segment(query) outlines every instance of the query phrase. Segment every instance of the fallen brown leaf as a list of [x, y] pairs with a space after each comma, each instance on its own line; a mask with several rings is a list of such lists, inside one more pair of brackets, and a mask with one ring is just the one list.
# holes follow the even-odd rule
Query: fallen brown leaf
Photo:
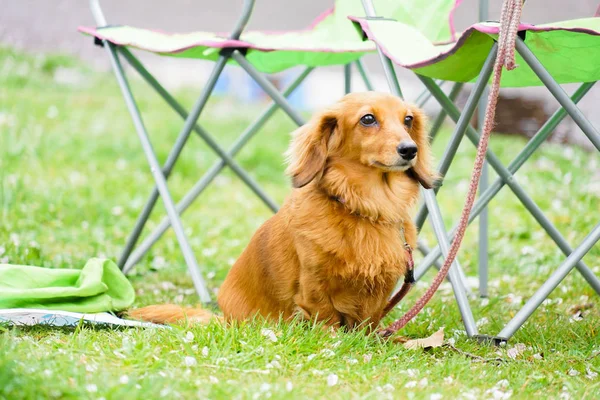
[[439, 347], [442, 346], [444, 339], [444, 332], [443, 328], [432, 335], [426, 338], [418, 339], [413, 339], [409, 340], [404, 343], [404, 347], [408, 349], [412, 349], [423, 348], [423, 349]]
[[569, 312], [573, 315], [577, 314], [589, 309], [593, 308], [594, 304], [592, 303], [585, 303], [583, 304], [575, 305], [571, 307], [570, 306]]

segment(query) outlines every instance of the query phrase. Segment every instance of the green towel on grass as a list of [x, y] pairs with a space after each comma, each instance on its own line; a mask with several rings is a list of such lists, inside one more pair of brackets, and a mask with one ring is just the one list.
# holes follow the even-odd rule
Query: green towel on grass
[[0, 264], [0, 308], [33, 308], [59, 310], [84, 313], [93, 313], [115, 311], [121, 311], [131, 306], [135, 297], [135, 293], [131, 284], [113, 261], [99, 258], [91, 258], [82, 269], [56, 269], [22, 265]]

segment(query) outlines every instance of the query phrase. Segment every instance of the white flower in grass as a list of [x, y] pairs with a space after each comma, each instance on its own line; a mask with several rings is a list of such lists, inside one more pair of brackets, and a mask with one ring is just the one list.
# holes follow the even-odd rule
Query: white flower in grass
[[209, 354], [209, 350], [207, 346], [204, 346], [201, 351], [201, 353], [203, 357], [207, 357]]
[[189, 367], [197, 365], [197, 362], [196, 358], [190, 356], [186, 356], [184, 360], [185, 365]]
[[261, 335], [268, 338], [271, 342], [277, 342], [278, 339], [277, 338], [274, 332], [270, 329], [263, 328], [261, 331]]
[[310, 361], [316, 357], [316, 354], [309, 354], [311, 355], [307, 356], [307, 361]]
[[262, 383], [259, 390], [262, 392], [266, 392], [270, 391], [272, 386], [271, 385], [267, 383]]
[[419, 370], [417, 369], [410, 369], [406, 370], [406, 372], [409, 377], [415, 377], [419, 374]]
[[88, 363], [85, 368], [87, 372], [95, 372], [97, 370], [97, 366], [96, 364]]
[[188, 331], [185, 336], [184, 341], [188, 343], [193, 341], [195, 337], [193, 333], [189, 331]]
[[395, 387], [391, 384], [388, 383], [383, 386], [382, 389], [385, 392], [393, 392], [395, 391]]
[[293, 383], [291, 381], [287, 381], [285, 387], [287, 392], [291, 392], [293, 389]]
[[597, 377], [598, 375], [599, 374], [593, 371], [588, 367], [586, 367], [586, 377], [589, 379], [593, 379]]
[[277, 369], [281, 368], [281, 364], [276, 360], [272, 360], [272, 361], [266, 364], [266, 368], [269, 369], [277, 368]]
[[499, 400], [504, 400], [509, 399], [512, 395], [512, 390], [506, 390], [509, 386], [509, 380], [503, 379], [496, 383], [494, 387], [486, 391], [487, 395], [491, 396], [492, 399]]
[[329, 374], [327, 378], [327, 385], [330, 386], [336, 386], [339, 380], [338, 376], [335, 374]]
[[406, 388], [415, 388], [417, 385], [417, 381], [411, 381], [407, 382], [404, 386]]
[[568, 372], [568, 375], [571, 376], [578, 376], [580, 374], [579, 371], [578, 371], [574, 369], [570, 369]]
[[115, 216], [118, 216], [122, 215], [124, 210], [122, 206], [116, 206], [111, 209], [111, 214]]
[[58, 115], [59, 114], [58, 109], [55, 105], [51, 105], [48, 109], [46, 115], [49, 119], [55, 119]]
[[321, 352], [322, 356], [326, 358], [330, 358], [334, 356], [335, 354], [335, 352], [329, 349], [323, 349]]
[[126, 375], [124, 375], [119, 378], [119, 382], [122, 384], [128, 384], [129, 382], [129, 377]]
[[123, 158], [119, 158], [116, 162], [116, 168], [121, 171], [126, 169], [127, 167], [127, 161], [124, 159]]
[[209, 381], [214, 384], [219, 383], [219, 379], [216, 377], [211, 375], [210, 377], [209, 375]]
[[96, 393], [98, 389], [96, 384], [88, 384], [85, 386], [87, 391], [91, 393]]
[[505, 400], [509, 399], [512, 395], [512, 390], [510, 390], [505, 392], [501, 390], [497, 389], [494, 389], [490, 392], [488, 391], [494, 400]]
[[442, 394], [438, 393], [434, 393], [430, 395], [430, 400], [441, 400], [443, 398]]
[[471, 391], [467, 392], [463, 392], [461, 393], [462, 397], [468, 400], [477, 400], [479, 397], [475, 392]]
[[504, 389], [508, 387], [509, 385], [509, 381], [506, 379], [502, 379], [496, 383], [495, 387]]
[[564, 400], [569, 400], [572, 398], [568, 391], [568, 388], [565, 386], [563, 386], [562, 391], [559, 396], [559, 399]]

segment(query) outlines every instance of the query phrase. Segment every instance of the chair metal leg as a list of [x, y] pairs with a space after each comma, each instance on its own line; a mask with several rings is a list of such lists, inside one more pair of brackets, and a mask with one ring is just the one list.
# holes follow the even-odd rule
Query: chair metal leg
[[600, 150], [600, 134], [569, 97], [567, 94], [548, 72], [522, 40], [518, 37], [516, 43], [516, 48], [519, 53], [534, 72], [549, 90], [556, 99], [567, 112], [594, 145], [599, 152]]
[[[495, 43], [483, 66], [479, 76], [468, 98], [464, 108], [457, 121], [453, 135], [447, 145], [438, 168], [438, 172], [443, 176], [447, 173], [461, 142], [467, 128], [477, 107], [478, 102], [491, 76], [496, 56], [496, 45]], [[419, 76], [426, 87], [434, 97], [449, 99], [441, 89], [432, 79]], [[415, 220], [417, 228], [421, 229], [427, 217], [427, 208], [423, 205], [417, 213]], [[440, 188], [435, 188], [436, 194]]]
[[[183, 213], [204, 190], [221, 171], [227, 165], [222, 159], [215, 162], [206, 173], [183, 198], [177, 205], [176, 209], [179, 214]], [[159, 240], [167, 229], [170, 227], [170, 219], [164, 218], [158, 225], [142, 242], [132, 253], [124, 267], [123, 272], [128, 273], [140, 260], [145, 255], [155, 242]], [[232, 146], [227, 153], [229, 157], [234, 157], [246, 144], [264, 125], [272, 116], [280, 105], [273, 101], [269, 107], [244, 131]], [[306, 78], [313, 69], [312, 67], [308, 67], [284, 90], [283, 95], [288, 98]]]
[[513, 336], [516, 331], [520, 328], [533, 313], [576, 265], [600, 239], [600, 223], [592, 231], [583, 241], [566, 259], [552, 274], [549, 278], [535, 293], [509, 322], [501, 331], [498, 336], [507, 339]]
[[368, 91], [374, 91], [373, 86], [369, 78], [367, 70], [362, 61], [362, 59], [358, 59], [355, 63], [361, 77]]
[[285, 97], [275, 88], [273, 84], [266, 79], [261, 73], [257, 71], [251, 63], [247, 61], [247, 60], [243, 54], [237, 50], [232, 52], [232, 57], [251, 77], [279, 106], [298, 126], [304, 125], [305, 121], [291, 106]]
[[[573, 251], [569, 244], [536, 204], [515, 179], [513, 175], [501, 162], [492, 150], [488, 149], [486, 154], [486, 158], [489, 164], [509, 187], [529, 212], [549, 235], [552, 239], [566, 256], [570, 255]], [[600, 294], [600, 281], [584, 263], [581, 261], [577, 263], [577, 269], [596, 292]], [[434, 93], [437, 99], [446, 110], [448, 114], [453, 120], [458, 122], [460, 117], [460, 113], [456, 106], [450, 101], [444, 93], [440, 91], [442, 94]], [[473, 127], [469, 125], [465, 134], [476, 147], [479, 142], [479, 135]], [[421, 80], [429, 81], [432, 83], [430, 78], [419, 76]]]
[[[381, 50], [379, 46], [377, 46], [378, 55], [380, 59], [384, 72], [387, 81], [392, 93], [397, 96], [403, 99], [404, 97], [401, 90], [397, 77], [395, 73], [394, 66], [392, 62]], [[367, 17], [377, 17], [376, 12], [373, 4], [371, 0], [361, 0]]]
[[352, 65], [353, 64], [349, 63], [345, 65], [344, 66], [344, 93], [347, 94], [351, 93], [352, 89]]
[[102, 41], [111, 61], [112, 67], [126, 104], [134, 123], [135, 128], [150, 167], [151, 172], [156, 183], [160, 195], [174, 230], [186, 263], [191, 275], [195, 288], [199, 295], [202, 303], [209, 303], [211, 299], [205, 282], [200, 272], [194, 255], [174, 205], [167, 186], [166, 181], [154, 152], [146, 130], [124, 73], [114, 45], [106, 41]]
[[[271, 210], [277, 211], [278, 206], [260, 187], [212, 138], [206, 131], [197, 124], [196, 120], [189, 122], [192, 128], [209, 146]], [[194, 108], [190, 117], [184, 109], [173, 97], [143, 66], [127, 49], [122, 48], [119, 50], [132, 66], [184, 120], [188, 121], [192, 118], [198, 109]], [[155, 187], [147, 203], [139, 217], [119, 261], [119, 266], [123, 268], [129, 257], [158, 198], [158, 192]], [[196, 105], [197, 106], [205, 104], [218, 78], [218, 74], [222, 71], [224, 64], [217, 62], [205, 88]], [[163, 173], [168, 177], [183, 148], [185, 141], [177, 140], [168, 157], [163, 168]], [[189, 133], [185, 128], [182, 132], [187, 140]]]
[[[424, 106], [432, 97], [431, 93], [425, 88], [417, 97], [414, 102], [419, 108], [424, 107]], [[440, 88], [444, 86], [447, 82], [448, 81], [436, 80], [436, 83]]]
[[[466, 290], [460, 277], [459, 272], [459, 266], [456, 259], [455, 259], [449, 271], [450, 281], [453, 287], [453, 291], [460, 311], [467, 334], [470, 337], [477, 334], [477, 328], [466, 294]], [[430, 213], [430, 220], [441, 249], [446, 258], [450, 248], [450, 244], [447, 237], [447, 232], [444, 226], [443, 219], [437, 203], [435, 197], [433, 190], [422, 190], [423, 196]]]
[[[430, 141], [433, 142], [439, 131], [442, 125], [447, 116], [446, 112], [441, 108], [430, 129], [429, 135], [430, 137]], [[458, 96], [464, 85], [461, 81], [453, 84], [453, 86], [449, 94], [449, 98], [454, 102]]]
[[[192, 109], [191, 113], [186, 118], [185, 123], [174, 144], [161, 171], [167, 180], [192, 131], [200, 114], [207, 102], [213, 89], [227, 62], [228, 57], [221, 56], [216, 63], [205, 87]], [[135, 246], [159, 196], [159, 191], [155, 185], [147, 202], [137, 220], [118, 262], [119, 267], [123, 269], [128, 257]]]
[[[561, 107], [554, 113], [530, 140], [520, 152], [506, 168], [514, 175], [547, 138], [567, 115], [566, 110]], [[469, 218], [469, 223], [471, 223], [504, 186], [506, 182], [501, 178], [497, 178], [489, 188], [480, 194], [479, 198], [474, 205]], [[441, 255], [439, 247], [435, 247], [425, 258], [415, 272], [415, 279], [419, 278], [431, 267], [432, 263]], [[594, 86], [595, 82], [582, 84], [575, 92], [571, 98], [576, 105], [589, 91]], [[456, 232], [456, 227], [454, 227], [449, 236], [452, 241]]]
[[[260, 187], [240, 165], [228, 155], [226, 151], [221, 147], [215, 141], [200, 125], [196, 124], [193, 129], [198, 135], [225, 163], [273, 212], [277, 211], [279, 207]], [[189, 116], [185, 110], [175, 99], [143, 66], [126, 48], [119, 48], [130, 63], [141, 75], [178, 114], [185, 120]]]

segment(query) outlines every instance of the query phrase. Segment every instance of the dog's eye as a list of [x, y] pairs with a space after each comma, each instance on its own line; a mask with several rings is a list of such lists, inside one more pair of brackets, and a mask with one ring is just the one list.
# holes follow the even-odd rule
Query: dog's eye
[[404, 119], [404, 123], [406, 127], [411, 128], [413, 123], [413, 116], [406, 116]]
[[377, 121], [374, 116], [375, 115], [369, 114], [365, 114], [367, 115], [362, 116], [360, 120], [360, 123], [364, 126], [369, 127], [374, 125], [378, 122]]

